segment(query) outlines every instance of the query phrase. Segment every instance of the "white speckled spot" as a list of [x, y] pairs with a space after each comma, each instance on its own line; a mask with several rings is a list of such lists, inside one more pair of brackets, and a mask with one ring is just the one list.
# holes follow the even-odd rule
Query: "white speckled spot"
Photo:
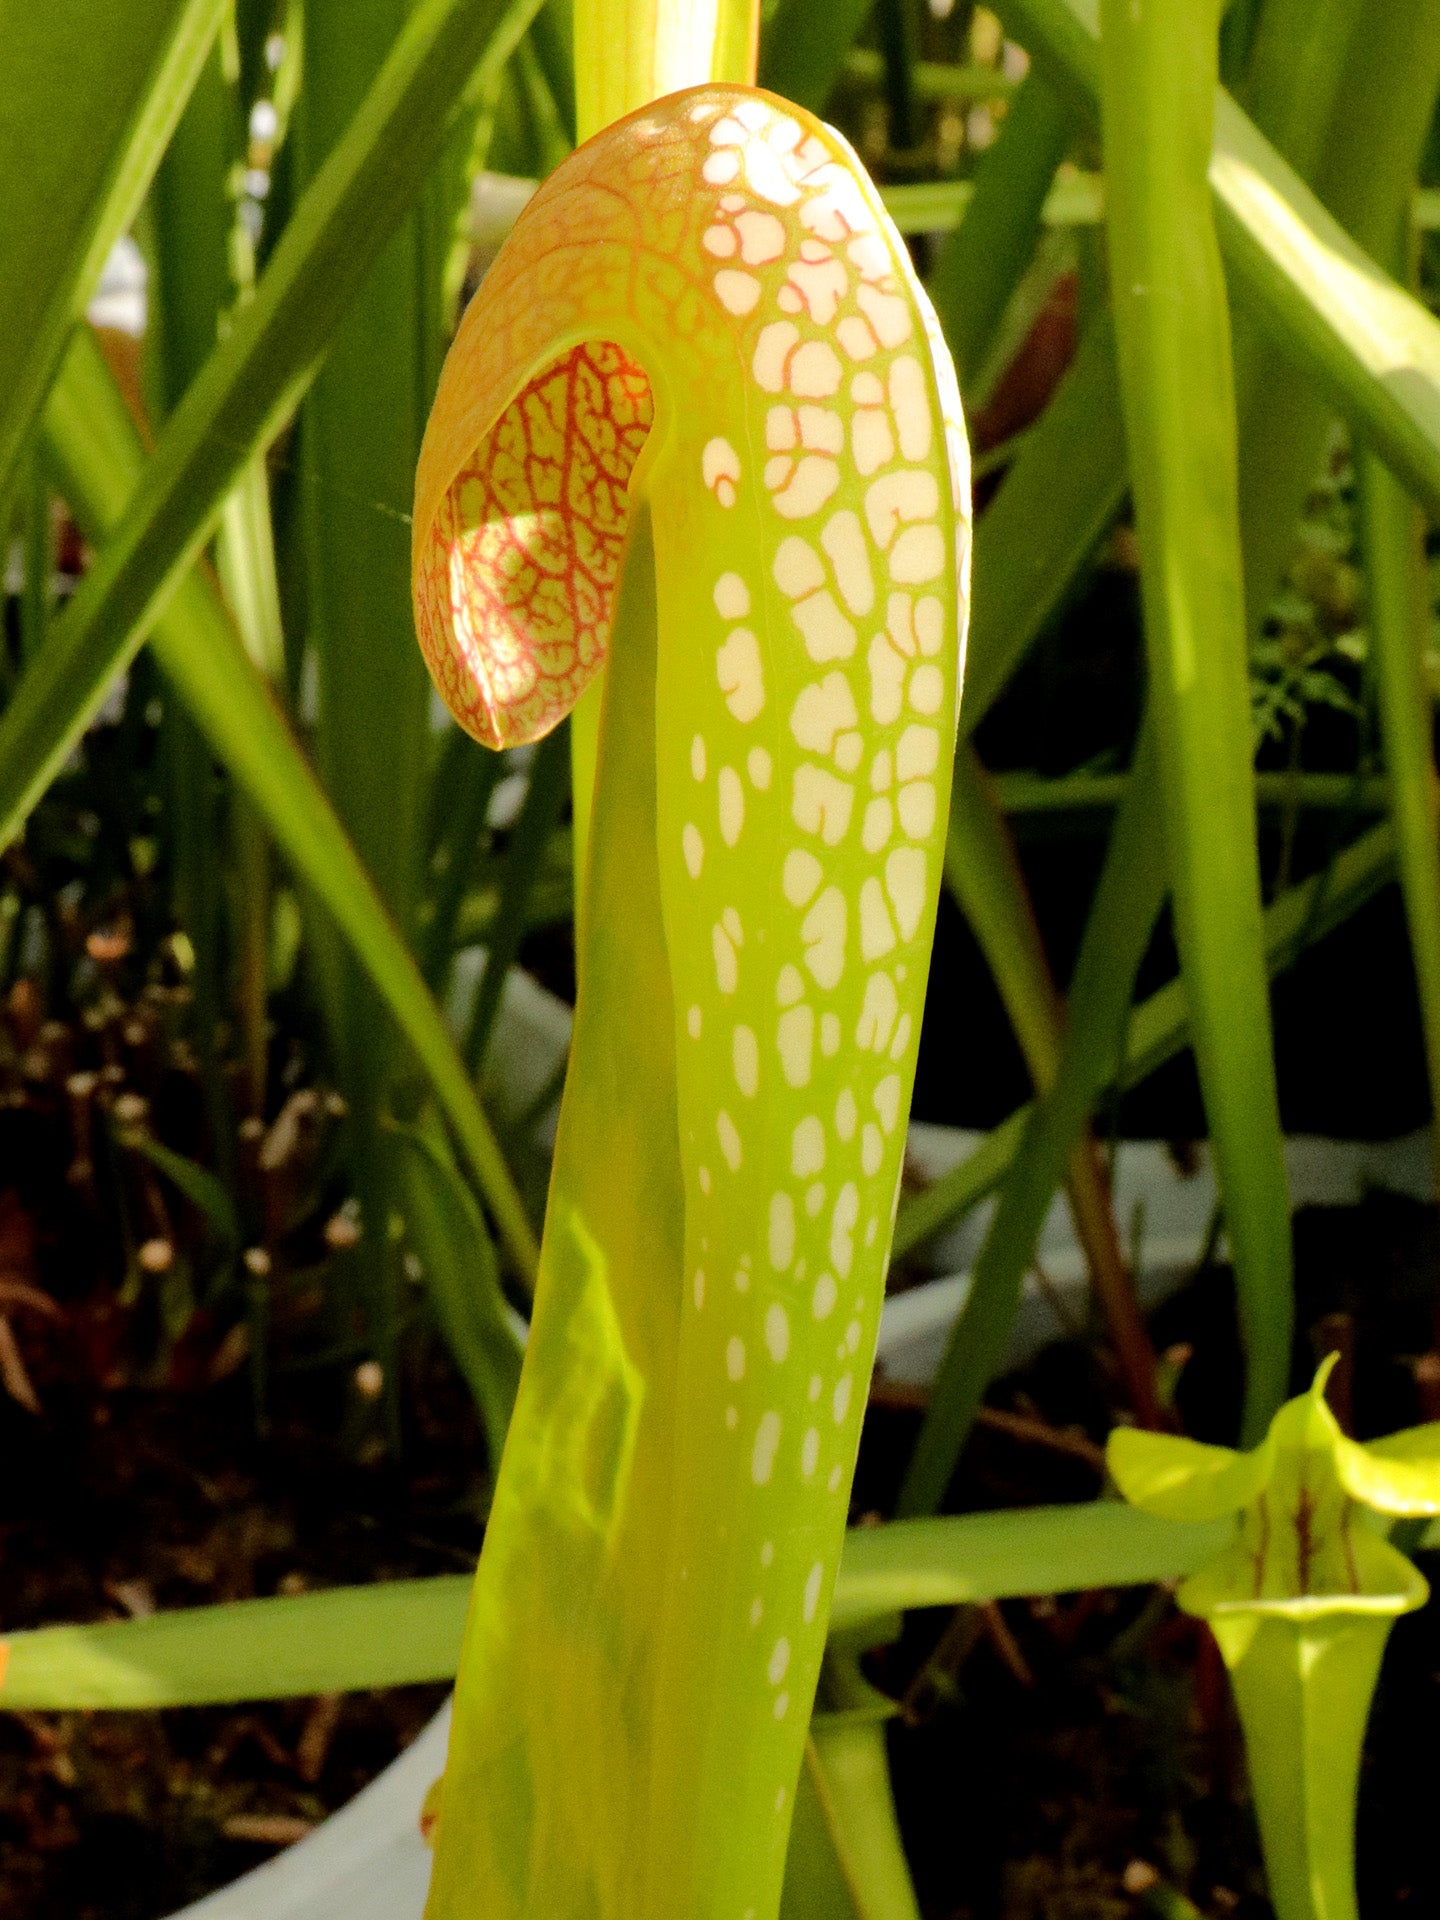
[[765, 485], [772, 493], [785, 485], [794, 470], [794, 460], [787, 454], [779, 454], [768, 460], [765, 465], [763, 475]]
[[722, 911], [721, 922], [736, 948], [744, 947], [744, 931], [738, 912], [734, 906], [728, 906]]
[[798, 440], [798, 428], [795, 410], [787, 405], [776, 405], [768, 409], [766, 417], [765, 436], [767, 450], [772, 453], [787, 453], [794, 449]]
[[898, 1010], [898, 997], [895, 984], [888, 973], [882, 971], [873, 974], [867, 984], [856, 1033], [856, 1043], [862, 1050], [883, 1052], [888, 1045]]
[[844, 973], [847, 924], [847, 910], [845, 896], [837, 886], [826, 887], [808, 912], [801, 926], [801, 936], [805, 946], [806, 966], [822, 990], [828, 991], [837, 986]]
[[817, 1428], [808, 1428], [802, 1441], [801, 1456], [801, 1466], [803, 1477], [807, 1480], [812, 1477], [818, 1464], [820, 1444], [820, 1436]]
[[790, 1658], [790, 1644], [787, 1638], [783, 1637], [777, 1640], [771, 1652], [767, 1667], [767, 1675], [772, 1685], [779, 1685], [788, 1670]]
[[[858, 1351], [859, 1346], [862, 1335], [862, 1326], [859, 1319], [853, 1319], [846, 1327], [844, 1344], [847, 1352], [853, 1354]], [[872, 1220], [867, 1231], [867, 1245], [871, 1239], [870, 1229], [875, 1227], [878, 1223]]]
[[754, 633], [746, 627], [736, 627], [718, 650], [716, 662], [718, 683], [726, 698], [726, 704], [733, 717], [746, 725], [758, 716], [765, 704], [764, 677], [759, 643]]
[[887, 1135], [894, 1131], [899, 1117], [899, 1106], [901, 1091], [901, 1082], [899, 1074], [889, 1074], [876, 1086], [872, 1098], [874, 1108]]
[[786, 360], [799, 341], [799, 332], [793, 322], [786, 320], [771, 323], [761, 330], [752, 360], [752, 374], [758, 386], [765, 392], [778, 393], [785, 387]]
[[852, 457], [857, 471], [863, 478], [875, 474], [893, 459], [895, 450], [889, 418], [883, 409], [859, 408], [852, 417], [851, 428]]
[[847, 1143], [854, 1138], [858, 1119], [857, 1105], [852, 1090], [847, 1087], [842, 1090], [837, 1098], [836, 1109], [836, 1129], [840, 1140]]
[[715, 292], [721, 303], [731, 314], [741, 318], [751, 312], [758, 303], [762, 292], [761, 282], [753, 275], [735, 268], [723, 268], [714, 275], [713, 284]]
[[702, 735], [696, 733], [692, 739], [690, 761], [692, 776], [697, 781], [703, 781], [706, 775], [707, 761], [705, 742]]
[[776, 1271], [787, 1272], [794, 1260], [796, 1228], [793, 1201], [787, 1192], [781, 1191], [772, 1195], [769, 1207], [768, 1230], [768, 1251], [771, 1264]]
[[901, 848], [895, 850], [887, 857], [885, 874], [887, 891], [893, 904], [902, 936], [908, 940], [916, 933], [924, 912], [926, 867], [925, 855], [920, 848]]
[[802, 1005], [791, 1008], [779, 1017], [777, 1043], [783, 1077], [790, 1088], [801, 1089], [808, 1085], [811, 1077], [814, 1036], [814, 1013], [808, 1005]]
[[878, 1172], [883, 1159], [883, 1139], [879, 1128], [873, 1123], [867, 1122], [862, 1130], [861, 1151], [861, 1159], [862, 1169], [867, 1177], [872, 1177]]
[[858, 1189], [854, 1182], [847, 1182], [839, 1193], [832, 1216], [832, 1227], [829, 1248], [832, 1263], [843, 1280], [849, 1278], [853, 1261], [853, 1246], [851, 1238], [859, 1213]]
[[772, 763], [770, 754], [766, 749], [757, 746], [751, 749], [747, 757], [747, 770], [753, 786], [760, 792], [769, 791], [772, 775]]
[[809, 341], [797, 349], [790, 362], [788, 383], [791, 392], [800, 398], [827, 399], [839, 392], [843, 379], [843, 368], [833, 349], [825, 341]]
[[791, 1169], [797, 1179], [808, 1179], [822, 1170], [825, 1162], [825, 1140], [823, 1124], [817, 1116], [811, 1114], [798, 1122], [792, 1134]]
[[834, 1277], [827, 1272], [822, 1272], [816, 1281], [812, 1294], [812, 1315], [818, 1321], [824, 1321], [833, 1310], [838, 1296], [838, 1290]]
[[818, 1373], [811, 1376], [807, 1390], [809, 1401], [813, 1404], [818, 1402], [822, 1389], [822, 1377]]
[[887, 600], [886, 629], [896, 650], [908, 658], [914, 658], [918, 650], [913, 625], [913, 598], [910, 594], [896, 591], [889, 594]]
[[773, 1362], [777, 1365], [783, 1363], [789, 1351], [790, 1331], [788, 1316], [783, 1306], [777, 1302], [771, 1305], [767, 1311], [765, 1323], [765, 1337], [767, 1349]]
[[828, 589], [821, 589], [800, 600], [791, 610], [792, 618], [802, 634], [810, 658], [818, 663], [852, 657], [857, 644], [856, 629], [842, 611]]
[[892, 807], [889, 799], [883, 796], [871, 800], [866, 806], [862, 828], [862, 845], [867, 853], [873, 855], [882, 851], [890, 839], [893, 827]]
[[746, 1364], [746, 1356], [743, 1340], [736, 1334], [729, 1339], [726, 1349], [726, 1372], [731, 1381], [737, 1382], [744, 1378]]
[[775, 1720], [782, 1720], [787, 1716], [790, 1700], [788, 1691], [782, 1691], [776, 1697], [774, 1704], [773, 1712]]
[[915, 711], [927, 715], [933, 715], [939, 712], [944, 698], [944, 678], [938, 666], [928, 663], [918, 667], [911, 675], [908, 696], [910, 704]]
[[881, 406], [885, 400], [885, 389], [879, 377], [873, 372], [865, 371], [854, 375], [851, 384], [851, 397], [856, 406], [871, 407]]
[[884, 294], [871, 285], [863, 284], [857, 290], [857, 302], [882, 346], [890, 350], [904, 344], [910, 337], [912, 327], [909, 303], [900, 296]]
[[745, 804], [740, 774], [733, 768], [725, 765], [720, 771], [718, 779], [718, 800], [720, 832], [725, 844], [730, 847], [735, 846], [743, 829]]
[[734, 1028], [732, 1039], [732, 1061], [735, 1080], [740, 1091], [748, 1098], [753, 1098], [758, 1090], [759, 1078], [759, 1052], [757, 1038], [753, 1029], [746, 1025], [739, 1025]]
[[721, 1110], [717, 1116], [717, 1136], [723, 1156], [732, 1171], [738, 1171], [742, 1161], [742, 1142], [737, 1128], [728, 1112]]
[[752, 1599], [749, 1616], [750, 1624], [752, 1629], [758, 1627], [763, 1617], [763, 1602], [761, 1596], [757, 1594]]
[[798, 598], [824, 585], [826, 576], [823, 563], [813, 547], [799, 535], [791, 535], [780, 541], [771, 570], [777, 585], [789, 598]]
[[834, 1389], [832, 1397], [832, 1414], [836, 1424], [842, 1424], [849, 1411], [852, 1389], [852, 1378], [848, 1373], [841, 1376]]
[[775, 1555], [775, 1549], [773, 1541], [768, 1540], [762, 1544], [760, 1555], [760, 1562], [763, 1568], [768, 1568], [773, 1563]]
[[718, 987], [723, 994], [735, 993], [738, 983], [738, 959], [734, 946], [722, 926], [716, 924], [712, 931], [712, 944]]
[[702, 477], [707, 488], [715, 488], [722, 478], [738, 483], [741, 473], [740, 459], [732, 444], [721, 435], [708, 440], [702, 451]]
[[915, 629], [922, 654], [930, 657], [939, 653], [943, 644], [944, 622], [944, 608], [942, 603], [935, 595], [926, 595], [920, 599], [915, 609]]
[[819, 860], [805, 848], [793, 848], [786, 856], [782, 870], [782, 889], [789, 904], [798, 910], [804, 907], [813, 898], [823, 879], [823, 869]]
[[803, 997], [805, 989], [803, 979], [797, 967], [787, 962], [780, 970], [776, 982], [777, 1003], [782, 1006], [792, 1006]]
[[889, 374], [889, 397], [903, 456], [908, 460], [918, 462], [925, 460], [930, 452], [932, 433], [930, 403], [923, 372], [918, 360], [909, 354], [898, 356], [892, 363]]
[[826, 1190], [823, 1182], [817, 1181], [808, 1187], [804, 1199], [804, 1209], [807, 1217], [812, 1219], [818, 1216], [824, 1204]]
[[738, 237], [731, 227], [721, 224], [708, 227], [702, 238], [702, 244], [712, 257], [725, 259], [733, 256], [738, 247]]
[[892, 756], [888, 748], [883, 748], [876, 753], [872, 763], [869, 781], [873, 792], [882, 793], [888, 789], [892, 780]]
[[740, 237], [742, 259], [750, 266], [767, 264], [781, 257], [785, 250], [785, 227], [775, 215], [755, 209], [748, 209], [737, 217], [735, 225]]
[[803, 301], [811, 320], [816, 324], [828, 328], [834, 319], [840, 303], [849, 290], [849, 277], [842, 263], [832, 256], [823, 262], [800, 261], [791, 265], [788, 277]]
[[727, 1406], [725, 1414], [726, 1428], [732, 1431], [738, 1426], [739, 1418], [738, 1407], [732, 1404]]
[[827, 1485], [829, 1490], [832, 1494], [839, 1490], [843, 1476], [841, 1466], [837, 1463], [832, 1469], [828, 1478]]
[[780, 159], [766, 143], [753, 139], [744, 148], [744, 164], [747, 183], [756, 194], [775, 205], [786, 207], [793, 205], [800, 197], [800, 192], [789, 176]]
[[791, 711], [790, 727], [797, 744], [808, 751], [820, 754], [831, 754], [837, 732], [856, 727], [858, 717], [849, 681], [845, 674], [837, 670], [827, 674], [822, 681], [811, 683], [802, 689]]
[[864, 753], [864, 736], [857, 730], [844, 731], [837, 737], [833, 751], [837, 765], [843, 773], [852, 774], [858, 770]]
[[835, 460], [825, 455], [807, 453], [801, 457], [790, 480], [774, 495], [773, 504], [777, 512], [788, 519], [806, 518], [820, 511], [838, 489], [840, 482], [840, 469]]
[[686, 866], [692, 878], [698, 878], [703, 867], [704, 847], [702, 836], [694, 823], [687, 823], [682, 832], [682, 850]]
[[911, 839], [921, 840], [928, 838], [934, 828], [936, 816], [936, 798], [934, 786], [928, 781], [908, 783], [898, 795], [898, 810], [902, 828]]
[[749, 591], [743, 578], [737, 572], [727, 571], [719, 577], [713, 591], [714, 606], [721, 617], [727, 620], [737, 620], [745, 618], [750, 612], [751, 600]]
[[871, 962], [882, 957], [896, 946], [896, 935], [878, 878], [871, 874], [862, 884], [859, 906], [861, 955], [864, 960]]
[[687, 1015], [687, 1028], [691, 1039], [699, 1039], [702, 1030], [703, 1018], [701, 1007], [697, 1004], [691, 1006]]
[[931, 776], [939, 765], [940, 736], [935, 728], [910, 724], [901, 736], [896, 753], [896, 776], [902, 781]]
[[758, 1485], [767, 1484], [771, 1479], [781, 1434], [781, 1419], [778, 1411], [770, 1410], [763, 1415], [758, 1426], [752, 1451], [751, 1472], [752, 1481]]
[[817, 1561], [812, 1567], [807, 1577], [804, 1590], [802, 1612], [805, 1624], [812, 1624], [817, 1614], [824, 1575], [823, 1563]]
[[851, 314], [842, 319], [835, 328], [836, 336], [851, 361], [861, 363], [873, 357], [877, 350], [877, 342], [873, 330], [863, 317]]
[[885, 632], [877, 632], [871, 639], [867, 657], [870, 680], [870, 710], [872, 718], [880, 725], [892, 725], [900, 716], [902, 708], [906, 663], [890, 644]]
[[889, 1058], [894, 1062], [898, 1063], [904, 1058], [909, 1045], [912, 1028], [911, 1016], [905, 1012], [900, 1017], [889, 1051]]
[[812, 405], [802, 405], [798, 410], [800, 441], [805, 449], [839, 456], [844, 450], [844, 423], [839, 413], [831, 409]]
[[875, 596], [868, 544], [858, 516], [848, 508], [834, 513], [827, 522], [820, 536], [821, 544], [831, 563], [840, 592], [850, 613], [858, 617], [868, 615], [873, 608]]
[[703, 1195], [708, 1197], [712, 1188], [712, 1181], [708, 1167], [702, 1165], [697, 1172], [697, 1182]]
[[[933, 473], [923, 468], [900, 468], [873, 481], [865, 493], [866, 520], [872, 539], [881, 549], [888, 549], [900, 526], [920, 521], [932, 522], [939, 509], [938, 487]], [[939, 528], [931, 526], [930, 531], [939, 540]]]
[[907, 527], [896, 540], [889, 557], [890, 575], [898, 583], [921, 584], [938, 578], [945, 569], [945, 545], [939, 527], [932, 523]]
[[792, 788], [792, 819], [802, 831], [820, 836], [826, 846], [838, 846], [848, 831], [853, 810], [854, 788], [825, 769], [805, 763], [795, 769]]
[[706, 159], [702, 168], [702, 175], [708, 185], [717, 186], [726, 185], [737, 177], [740, 170], [739, 156], [732, 151], [722, 150], [710, 154]]

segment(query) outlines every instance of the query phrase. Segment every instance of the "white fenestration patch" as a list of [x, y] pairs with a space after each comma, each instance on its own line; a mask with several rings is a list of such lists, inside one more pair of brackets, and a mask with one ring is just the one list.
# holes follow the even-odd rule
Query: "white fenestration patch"
[[687, 869], [692, 879], [698, 879], [703, 866], [704, 852], [703, 838], [694, 823], [687, 823], [682, 832], [682, 851]]
[[746, 1098], [754, 1098], [758, 1090], [759, 1080], [759, 1049], [756, 1034], [750, 1026], [741, 1024], [735, 1027], [732, 1037], [732, 1066], [737, 1087]]
[[846, 898], [838, 887], [832, 886], [825, 889], [806, 915], [801, 928], [801, 938], [805, 945], [805, 963], [817, 985], [827, 992], [837, 986], [844, 973], [847, 920]]
[[798, 910], [804, 908], [814, 896], [823, 878], [823, 869], [819, 860], [805, 848], [793, 848], [787, 853], [782, 870], [782, 889], [789, 904]]
[[803, 636], [809, 657], [818, 663], [847, 659], [854, 654], [857, 644], [857, 630], [840, 608], [828, 588], [822, 588], [798, 601], [791, 609], [791, 617]]
[[718, 779], [718, 797], [720, 835], [728, 847], [735, 847], [743, 828], [745, 807], [744, 792], [739, 773], [733, 767], [725, 766], [720, 771]]
[[728, 439], [718, 436], [708, 441], [702, 451], [702, 476], [705, 486], [712, 491], [722, 507], [733, 507], [736, 497], [736, 489], [741, 476], [741, 464], [738, 455]]
[[796, 1228], [793, 1201], [787, 1192], [781, 1191], [772, 1195], [769, 1208], [768, 1239], [768, 1252], [771, 1265], [776, 1271], [787, 1272], [794, 1261]]
[[770, 1410], [763, 1415], [758, 1426], [752, 1450], [751, 1471], [752, 1482], [757, 1485], [767, 1485], [772, 1476], [781, 1435], [781, 1418], [778, 1411]]
[[750, 629], [737, 626], [718, 650], [716, 663], [718, 684], [726, 697], [726, 705], [733, 717], [745, 725], [754, 720], [764, 708], [765, 696], [762, 660], [758, 639]]
[[807, 751], [823, 755], [832, 754], [837, 733], [856, 727], [858, 717], [849, 681], [838, 669], [827, 674], [822, 681], [811, 683], [802, 689], [796, 700], [790, 716], [790, 729], [798, 745]]
[[821, 533], [821, 544], [834, 570], [837, 585], [850, 613], [858, 617], [868, 615], [874, 606], [875, 592], [868, 546], [858, 517], [851, 509], [842, 509], [830, 517]]
[[802, 831], [819, 836], [827, 847], [835, 847], [842, 842], [849, 828], [853, 808], [854, 788], [825, 769], [805, 762], [794, 771], [792, 789], [792, 819]]
[[797, 1179], [808, 1179], [822, 1171], [825, 1163], [825, 1138], [823, 1124], [817, 1115], [808, 1115], [797, 1124], [792, 1134], [791, 1171]]
[[713, 598], [717, 613], [725, 620], [742, 620], [749, 615], [751, 604], [750, 593], [743, 578], [736, 572], [728, 571], [720, 576], [713, 591]]

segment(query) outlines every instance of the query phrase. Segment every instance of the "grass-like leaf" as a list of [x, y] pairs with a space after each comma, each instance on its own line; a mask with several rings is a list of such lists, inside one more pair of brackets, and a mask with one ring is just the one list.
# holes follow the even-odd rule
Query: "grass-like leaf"
[[39, 412], [73, 326], [93, 292], [111, 247], [133, 219], [225, 12], [224, 0], [77, 0], [62, 8], [32, 5], [30, 0], [4, 0], [0, 7], [0, 44], [5, 50], [5, 83], [0, 109], [0, 180], [4, 180], [5, 216], [0, 231], [0, 491]]
[[1183, 0], [1165, 0], [1135, 16], [1125, 0], [1101, 0], [1107, 219], [1119, 362], [1142, 566], [1142, 589], [1173, 904], [1197, 1058], [1232, 1250], [1247, 1377], [1243, 1432], [1249, 1442], [1263, 1434], [1288, 1387], [1293, 1308], [1289, 1208], [1272, 1049], [1258, 862], [1229, 313], [1206, 176], [1218, 54], [1209, 16]]

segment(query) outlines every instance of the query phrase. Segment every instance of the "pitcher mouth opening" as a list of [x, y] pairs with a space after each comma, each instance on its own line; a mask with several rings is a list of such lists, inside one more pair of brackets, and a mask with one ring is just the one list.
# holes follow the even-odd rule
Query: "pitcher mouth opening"
[[515, 396], [447, 489], [430, 529], [417, 598], [420, 638], [432, 673], [455, 717], [481, 743], [498, 749], [541, 738], [557, 726], [604, 664], [632, 513], [630, 483], [655, 419], [651, 383], [636, 360], [613, 340], [583, 340], [546, 363]]

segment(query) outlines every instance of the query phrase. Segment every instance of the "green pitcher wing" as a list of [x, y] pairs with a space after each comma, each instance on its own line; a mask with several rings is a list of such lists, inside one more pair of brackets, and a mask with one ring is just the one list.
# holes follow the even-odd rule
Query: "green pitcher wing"
[[440, 1821], [432, 1916], [543, 1914], [547, 1920], [773, 1919], [878, 1324], [937, 898], [962, 658], [969, 540], [967, 456], [953, 374], [907, 255], [853, 153], [811, 116], [755, 91], [715, 86], [669, 97], [589, 141], [537, 192], [470, 309], [447, 363], [416, 479], [416, 626], [438, 684], [463, 725], [491, 744], [536, 737], [555, 725], [610, 653], [581, 953], [575, 1049], [565, 1097], [531, 1342], [477, 1582]]
[[1174, 1436], [1121, 1427], [1112, 1432], [1107, 1443], [1107, 1466], [1126, 1501], [1161, 1518], [1197, 1521], [1214, 1520], [1242, 1509], [1253, 1499], [1270, 1472], [1271, 1442], [1245, 1454]]

